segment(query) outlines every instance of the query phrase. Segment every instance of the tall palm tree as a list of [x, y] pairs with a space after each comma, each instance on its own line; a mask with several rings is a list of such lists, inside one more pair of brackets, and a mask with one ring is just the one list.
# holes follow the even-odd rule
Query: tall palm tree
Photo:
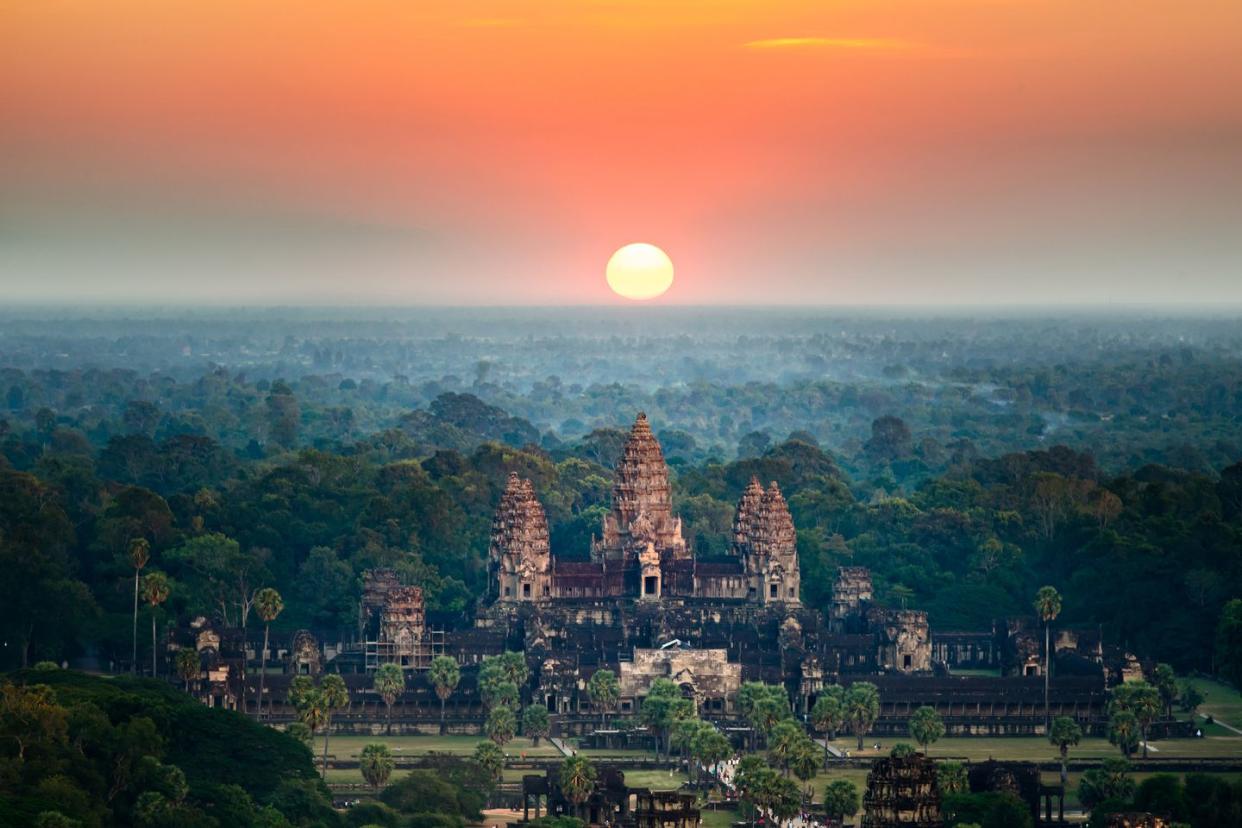
[[442, 655], [433, 659], [429, 667], [428, 676], [431, 683], [440, 702], [440, 735], [445, 734], [445, 704], [457, 686], [460, 680], [460, 670], [455, 659], [449, 656]]
[[133, 538], [129, 543], [128, 553], [131, 564], [135, 570], [134, 579], [133, 619], [132, 638], [131, 673], [136, 675], [137, 667], [137, 646], [136, 642], [139, 593], [139, 579], [141, 571], [150, 560], [150, 545], [146, 538]]
[[1045, 734], [1050, 730], [1049, 697], [1050, 657], [1050, 624], [1060, 614], [1062, 607], [1061, 597], [1055, 588], [1051, 586], [1044, 586], [1038, 590], [1034, 603], [1034, 608], [1045, 626], [1044, 671], [1044, 718]]
[[326, 778], [326, 766], [328, 754], [329, 735], [333, 713], [337, 710], [346, 707], [349, 703], [349, 696], [348, 689], [342, 677], [337, 674], [324, 676], [320, 684], [318, 695], [325, 712], [324, 728], [323, 777]]
[[395, 663], [390, 662], [382, 665], [377, 669], [373, 677], [373, 688], [380, 695], [386, 706], [386, 733], [391, 734], [391, 709], [396, 700], [405, 691], [405, 680], [404, 671], [401, 666]]
[[152, 677], [158, 677], [157, 656], [156, 615], [157, 608], [165, 602], [169, 596], [171, 589], [169, 579], [161, 572], [153, 571], [142, 579], [142, 592], [144, 600], [151, 606], [152, 654]]
[[261, 654], [261, 664], [259, 698], [257, 704], [257, 712], [260, 719], [263, 715], [263, 702], [265, 691], [266, 664], [270, 638], [270, 625], [284, 609], [283, 599], [277, 590], [269, 587], [259, 590], [254, 599], [254, 604], [256, 611], [265, 624], [265, 633], [263, 647]]

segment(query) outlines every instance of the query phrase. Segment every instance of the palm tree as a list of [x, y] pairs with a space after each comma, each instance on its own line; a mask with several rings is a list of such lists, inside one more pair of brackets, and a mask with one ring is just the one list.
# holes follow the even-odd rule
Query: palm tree
[[837, 732], [844, 723], [844, 711], [843, 707], [844, 689], [838, 685], [833, 685], [819, 694], [811, 711], [811, 721], [816, 730], [824, 734], [824, 767], [827, 768], [829, 759], [828, 738], [835, 738]]
[[1127, 713], [1132, 714], [1139, 728], [1142, 741], [1143, 757], [1147, 759], [1147, 745], [1149, 729], [1160, 714], [1163, 705], [1158, 689], [1144, 681], [1140, 680], [1124, 683], [1114, 689], [1110, 710], [1116, 713]]
[[533, 747], [538, 747], [541, 738], [547, 737], [550, 732], [550, 721], [548, 712], [544, 704], [534, 703], [524, 708], [522, 714], [522, 730], [524, 735], [532, 740]]
[[284, 609], [283, 599], [278, 591], [270, 587], [259, 590], [255, 595], [254, 604], [257, 613], [264, 622], [265, 628], [264, 642], [261, 654], [261, 664], [259, 698], [257, 705], [257, 713], [260, 720], [263, 715], [263, 701], [265, 693], [266, 662], [269, 648], [270, 634], [270, 625]]
[[1045, 733], [1050, 729], [1049, 696], [1050, 658], [1050, 626], [1062, 610], [1062, 598], [1053, 586], [1044, 586], [1038, 590], [1034, 603], [1034, 608], [1045, 626], [1044, 696], [1044, 717]]
[[513, 710], [506, 706], [497, 706], [490, 711], [485, 724], [486, 735], [497, 745], [501, 747], [513, 739], [516, 731], [517, 722]]
[[849, 687], [844, 702], [845, 718], [857, 739], [857, 750], [863, 750], [863, 738], [871, 729], [879, 715], [880, 703], [878, 688], [870, 682], [856, 682]]
[[602, 669], [594, 672], [587, 684], [587, 692], [592, 704], [601, 714], [602, 727], [607, 728], [607, 714], [614, 709], [619, 699], [620, 690], [618, 681], [614, 672], [608, 669]]
[[132, 645], [131, 674], [136, 675], [137, 665], [137, 646], [136, 642], [139, 593], [139, 577], [141, 571], [150, 560], [150, 545], [146, 538], [133, 538], [129, 543], [128, 553], [131, 564], [135, 570], [134, 583]]
[[1134, 714], [1127, 710], [1118, 710], [1111, 715], [1109, 726], [1109, 741], [1120, 748], [1127, 760], [1131, 755], [1140, 738], [1140, 726], [1138, 720]]
[[346, 707], [349, 703], [349, 696], [348, 689], [342, 677], [336, 674], [324, 676], [321, 681], [318, 693], [325, 714], [324, 725], [323, 775], [326, 779], [326, 766], [328, 754], [328, 747], [332, 716], [335, 710]]
[[171, 589], [170, 582], [166, 575], [156, 571], [149, 574], [143, 578], [142, 585], [143, 597], [151, 607], [152, 651], [152, 677], [158, 677], [157, 660], [156, 610], [169, 596]]
[[380, 695], [386, 706], [386, 733], [391, 735], [391, 709], [396, 700], [405, 691], [405, 680], [404, 671], [401, 666], [395, 663], [390, 662], [382, 665], [377, 669], [373, 677], [373, 688]]
[[790, 761], [795, 748], [799, 742], [806, 737], [801, 727], [796, 722], [787, 719], [779, 722], [771, 730], [767, 740], [769, 760], [782, 770], [783, 775], [788, 776], [790, 768]]
[[315, 734], [322, 728], [325, 732], [325, 748], [321, 776], [326, 777], [327, 743], [327, 726], [330, 715], [322, 689], [311, 687], [302, 690], [295, 687], [297, 691], [295, 698], [298, 714], [298, 721], [307, 727], [313, 740]]
[[562, 762], [559, 773], [559, 780], [561, 789], [568, 799], [573, 802], [579, 811], [593, 791], [597, 777], [597, 772], [594, 766], [587, 758], [580, 756], [571, 756]]
[[908, 723], [909, 733], [926, 753], [929, 746], [945, 734], [945, 725], [933, 706], [926, 705], [917, 709], [911, 716]]
[[815, 777], [819, 769], [820, 759], [817, 747], [811, 739], [804, 734], [795, 744], [789, 756], [789, 766], [795, 776], [807, 786], [804, 793], [805, 801], [810, 802], [813, 792], [809, 784]]
[[365, 780], [377, 791], [386, 784], [394, 768], [395, 764], [391, 751], [386, 744], [373, 743], [365, 746], [360, 755], [360, 765], [362, 774]]
[[177, 652], [175, 659], [175, 668], [178, 676], [184, 682], [187, 695], [190, 690], [190, 682], [199, 676], [200, 670], [200, 658], [198, 652], [194, 648], [184, 647]]
[[1061, 782], [1064, 787], [1067, 783], [1067, 760], [1069, 747], [1078, 745], [1083, 735], [1081, 728], [1071, 717], [1059, 716], [1052, 722], [1049, 734], [1049, 742], [1058, 747], [1060, 756]]
[[692, 740], [691, 747], [692, 754], [697, 761], [706, 768], [710, 768], [713, 777], [719, 780], [719, 763], [733, 755], [733, 749], [728, 739], [714, 727], [707, 725], [699, 729]]
[[826, 815], [831, 819], [842, 820], [847, 816], [852, 816], [858, 811], [860, 803], [859, 795], [854, 783], [843, 779], [833, 780], [823, 791], [823, 803]]
[[460, 670], [455, 659], [449, 656], [441, 656], [434, 658], [430, 664], [428, 675], [430, 681], [440, 702], [440, 735], [444, 734], [446, 729], [445, 720], [445, 705], [448, 698], [452, 695], [460, 680]]
[[477, 743], [473, 758], [476, 764], [486, 772], [493, 783], [498, 782], [501, 778], [503, 772], [505, 756], [502, 750], [494, 743], [489, 740]]

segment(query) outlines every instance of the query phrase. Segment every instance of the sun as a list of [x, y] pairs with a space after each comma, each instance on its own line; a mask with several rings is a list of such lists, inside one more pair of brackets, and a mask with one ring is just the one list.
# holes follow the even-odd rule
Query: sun
[[607, 263], [606, 278], [611, 289], [620, 296], [633, 300], [648, 300], [659, 296], [666, 292], [673, 282], [674, 271], [671, 259], [658, 247], [645, 243], [632, 243], [622, 247], [614, 253]]

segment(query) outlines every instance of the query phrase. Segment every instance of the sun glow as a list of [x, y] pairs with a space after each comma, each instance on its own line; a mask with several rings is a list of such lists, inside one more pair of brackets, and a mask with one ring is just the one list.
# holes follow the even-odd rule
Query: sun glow
[[622, 247], [613, 254], [606, 267], [606, 279], [612, 290], [620, 296], [633, 300], [648, 300], [659, 296], [666, 292], [673, 282], [674, 270], [671, 260], [659, 247], [645, 243], [633, 243]]

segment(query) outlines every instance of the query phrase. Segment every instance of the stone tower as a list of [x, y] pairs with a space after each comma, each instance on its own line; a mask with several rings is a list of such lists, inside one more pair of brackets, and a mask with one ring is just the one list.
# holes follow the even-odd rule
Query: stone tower
[[611, 511], [604, 518], [601, 537], [592, 543], [592, 560], [605, 562], [620, 561], [626, 566], [636, 565], [640, 554], [652, 546], [662, 561], [687, 559], [689, 555], [681, 530], [681, 521], [672, 514], [668, 469], [658, 442], [652, 433], [645, 414], [639, 412], [616, 468]]
[[739, 502], [734, 522], [734, 550], [742, 559], [748, 587], [747, 598], [762, 603], [790, 603], [799, 601], [800, 589], [795, 530], [787, 504], [775, 480], [765, 492], [756, 477], [752, 479]]
[[764, 494], [764, 490], [757, 477], [753, 476], [738, 503], [733, 524], [733, 545], [734, 553], [746, 561], [752, 553], [753, 540], [757, 537], [757, 522]]
[[493, 520], [489, 553], [496, 599], [503, 602], [547, 600], [552, 597], [549, 533], [545, 511], [536, 496], [531, 481], [511, 472]]

